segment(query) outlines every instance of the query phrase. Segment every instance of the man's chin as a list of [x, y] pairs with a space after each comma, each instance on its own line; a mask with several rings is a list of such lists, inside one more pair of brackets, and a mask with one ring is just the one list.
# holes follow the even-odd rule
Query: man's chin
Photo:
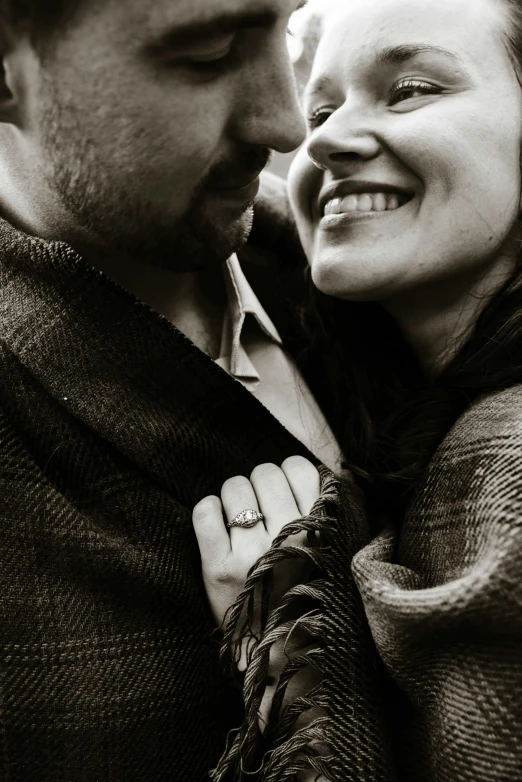
[[252, 202], [243, 212], [234, 219], [231, 219], [228, 223], [223, 220], [222, 230], [217, 230], [216, 235], [217, 239], [216, 242], [218, 247], [220, 242], [220, 237], [222, 237], [223, 248], [228, 247], [227, 257], [236, 252], [245, 244], [252, 230], [254, 215], [254, 205]]
[[[248, 239], [253, 225], [253, 203], [237, 215], [226, 214], [225, 210], [219, 215], [214, 214], [212, 218], [187, 214], [186, 219], [179, 222], [177, 229], [161, 239], [158, 232], [152, 240], [146, 254], [147, 262], [159, 267], [181, 272], [205, 269], [223, 262], [244, 245]], [[143, 256], [136, 245], [135, 250]]]
[[[201, 259], [205, 267], [217, 262], [223, 262], [234, 253], [238, 252], [247, 241], [252, 229], [254, 214], [253, 204], [250, 205], [240, 213], [230, 214], [225, 209], [219, 217], [215, 216], [213, 220], [204, 221], [199, 232], [194, 231], [196, 255], [201, 253]], [[191, 238], [187, 237], [189, 243]]]

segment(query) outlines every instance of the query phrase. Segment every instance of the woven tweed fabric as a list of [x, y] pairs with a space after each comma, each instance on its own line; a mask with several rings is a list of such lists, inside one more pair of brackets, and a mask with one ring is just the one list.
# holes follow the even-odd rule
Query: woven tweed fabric
[[[310, 455], [242, 385], [227, 375], [168, 322], [83, 262], [65, 245], [30, 238], [0, 222], [0, 539], [0, 779], [4, 782], [198, 782], [207, 778], [223, 751], [228, 730], [241, 722], [242, 696], [223, 673], [201, 577], [199, 555], [191, 523], [191, 509], [205, 495], [218, 492], [227, 477], [249, 473], [259, 462], [280, 462], [292, 454]], [[357, 706], [356, 742], [347, 754], [356, 780], [373, 778], [358, 771], [357, 759], [376, 753], [378, 728], [360, 711], [371, 687], [371, 657], [360, 659], [371, 639], [366, 631], [366, 642], [354, 650], [358, 678], [350, 697]], [[352, 615], [361, 618], [362, 606], [351, 579], [351, 594], [339, 601], [339, 621], [355, 644]], [[364, 542], [353, 522], [354, 548]], [[265, 287], [279, 287], [270, 269]]]
[[437, 452], [400, 535], [386, 531], [355, 557], [353, 566], [377, 647], [398, 688], [392, 706], [396, 744], [401, 765], [400, 779], [415, 782], [516, 782], [522, 781], [522, 386], [485, 397], [462, 417]]
[[[268, 554], [260, 560], [249, 576], [244, 590], [230, 614], [223, 646], [224, 657], [233, 651], [232, 665], [237, 664], [241, 656], [241, 641], [249, 638], [248, 667], [244, 682], [245, 718], [212, 776], [213, 782], [223, 782], [232, 771], [233, 779], [242, 782], [252, 778], [270, 782], [291, 782], [300, 771], [334, 782], [391, 782], [397, 778], [384, 707], [385, 684], [349, 564], [367, 536], [365, 519], [355, 495], [322, 467], [322, 497], [307, 517], [285, 527]], [[255, 622], [243, 619], [245, 613], [254, 619], [250, 604], [260, 586], [269, 594], [271, 578], [266, 582], [274, 567], [289, 566], [296, 558], [308, 560], [315, 566], [312, 577], [287, 592], [279, 606], [269, 613], [259, 631]], [[298, 627], [307, 640], [301, 639], [296, 654], [288, 653], [288, 660], [281, 674], [264, 731], [260, 731], [259, 710], [267, 682], [271, 649], [281, 638], [289, 642]], [[306, 694], [285, 706], [283, 699], [287, 685], [306, 666], [320, 671], [320, 682]], [[304, 530], [320, 534], [321, 544], [307, 547], [287, 545], [291, 536]], [[309, 653], [299, 650], [308, 646], [313, 647]]]
[[[244, 781], [264, 750], [261, 778], [267, 782], [293, 779], [294, 773], [310, 766], [332, 781], [396, 779], [402, 782], [520, 782], [522, 778], [522, 386], [483, 399], [458, 422], [435, 456], [401, 532], [388, 530], [354, 553], [354, 508], [346, 518], [346, 505], [339, 490], [328, 499], [334, 480], [323, 486], [323, 507], [313, 509], [310, 517], [286, 529], [267, 556], [256, 566], [230, 620], [238, 619], [252, 591], [285, 556], [281, 546], [285, 537], [304, 529], [321, 532], [321, 547], [309, 549], [309, 557], [319, 568], [319, 577], [300, 588], [267, 618], [262, 636], [253, 648], [244, 687], [247, 718], [213, 777], [219, 782], [228, 768], [236, 768], [236, 778]], [[319, 644], [315, 662], [324, 675], [321, 685], [293, 705], [292, 719], [314, 708], [315, 720], [306, 728], [293, 733], [293, 722], [281, 714], [277, 694], [264, 736], [256, 731], [258, 709], [266, 679], [270, 646], [294, 626], [284, 618], [293, 598], [306, 596], [315, 601], [318, 610], [306, 615], [304, 626]], [[346, 576], [351, 562], [376, 647], [391, 677], [379, 677], [379, 666], [367, 644], [365, 618], [357, 619], [357, 601], [353, 599], [351, 579]], [[366, 661], [373, 660], [374, 688], [357, 684], [370, 674], [364, 663], [366, 646]], [[310, 740], [331, 751], [303, 758]], [[298, 670], [298, 661], [290, 660], [282, 676], [284, 686]], [[315, 663], [312, 654], [304, 662]]]

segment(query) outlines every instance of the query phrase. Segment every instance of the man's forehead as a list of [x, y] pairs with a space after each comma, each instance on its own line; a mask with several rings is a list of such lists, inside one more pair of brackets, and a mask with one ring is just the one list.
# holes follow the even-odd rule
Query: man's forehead
[[165, 23], [167, 15], [173, 26], [183, 26], [192, 22], [199, 23], [209, 22], [220, 17], [240, 17], [245, 14], [273, 16], [275, 18], [286, 15], [294, 11], [299, 4], [298, 0], [178, 0], [174, 3], [170, 0], [160, 0], [149, 5], [153, 19], [157, 17], [157, 23]]

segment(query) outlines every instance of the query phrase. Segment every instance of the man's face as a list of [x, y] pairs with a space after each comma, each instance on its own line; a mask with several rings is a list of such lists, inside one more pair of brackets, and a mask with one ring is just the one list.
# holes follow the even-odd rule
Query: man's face
[[90, 237], [100, 251], [125, 255], [175, 270], [197, 269], [225, 258], [245, 241], [250, 228], [258, 175], [268, 162], [270, 149], [288, 153], [302, 141], [304, 130], [286, 46], [286, 29], [290, 15], [300, 5], [296, 0], [143, 0], [94, 0], [83, 4], [68, 28], [43, 57], [37, 88], [27, 101], [31, 119], [31, 143], [40, 160], [45, 181], [80, 230]]

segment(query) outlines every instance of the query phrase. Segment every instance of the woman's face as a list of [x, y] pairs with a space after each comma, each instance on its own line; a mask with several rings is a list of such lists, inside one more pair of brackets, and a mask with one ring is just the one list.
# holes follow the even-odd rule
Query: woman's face
[[294, 163], [289, 177], [291, 199], [316, 286], [325, 293], [346, 299], [385, 301], [426, 285], [438, 284], [480, 275], [495, 263], [502, 253], [520, 209], [520, 176], [522, 92], [503, 40], [508, 23], [504, 3], [493, 0], [331, 0], [324, 31], [305, 98], [310, 134]]

